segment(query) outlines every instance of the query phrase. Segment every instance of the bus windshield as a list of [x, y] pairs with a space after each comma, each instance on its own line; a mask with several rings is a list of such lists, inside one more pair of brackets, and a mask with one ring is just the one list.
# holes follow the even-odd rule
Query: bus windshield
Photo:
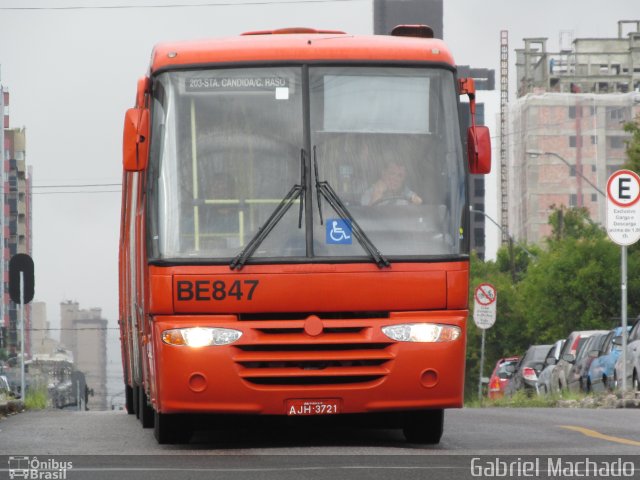
[[[371, 251], [353, 234], [362, 232], [386, 259], [452, 257], [467, 253], [462, 228], [464, 219], [465, 183], [453, 72], [441, 68], [380, 66], [288, 66], [282, 67], [218, 69], [164, 72], [153, 78], [152, 131], [148, 189], [150, 258], [161, 260], [187, 259], [222, 262], [238, 256], [259, 232], [295, 184], [301, 191], [251, 252], [249, 262], [266, 258], [293, 261], [348, 259], [371, 261]], [[321, 194], [319, 187], [330, 188], [348, 215]]]

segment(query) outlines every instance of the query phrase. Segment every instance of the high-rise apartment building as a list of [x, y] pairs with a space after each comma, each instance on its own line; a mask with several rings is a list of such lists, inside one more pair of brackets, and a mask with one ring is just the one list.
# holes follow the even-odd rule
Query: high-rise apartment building
[[[18, 129], [9, 129], [9, 116], [8, 112], [9, 98], [9, 92], [2, 88], [2, 103], [4, 119], [3, 128], [3, 162], [2, 190], [3, 206], [0, 222], [3, 226], [2, 233], [2, 269], [3, 273], [2, 322], [6, 328], [8, 338], [6, 342], [10, 356], [15, 356], [19, 348], [20, 339], [18, 333], [20, 329], [17, 305], [10, 300], [8, 292], [8, 265], [12, 256], [18, 253], [32, 254], [31, 222], [31, 172], [26, 163], [26, 133], [24, 128]], [[30, 308], [28, 304], [25, 308], [25, 352], [30, 355]]]
[[94, 308], [87, 310], [81, 310], [77, 302], [68, 301], [61, 303], [61, 343], [73, 353], [75, 370], [82, 372], [85, 376], [87, 387], [93, 391], [94, 395], [88, 399], [88, 409], [107, 410], [107, 376], [106, 372], [107, 358], [107, 331], [108, 321], [102, 317], [102, 312], [100, 308]]
[[618, 23], [618, 37], [598, 39], [590, 38], [573, 40], [572, 47], [553, 54], [546, 50], [546, 38], [524, 38], [525, 48], [516, 50], [517, 60], [518, 98], [510, 108], [510, 142], [511, 150], [509, 170], [509, 226], [515, 238], [532, 243], [541, 242], [550, 232], [548, 219], [552, 207], [586, 207], [594, 221], [601, 224], [605, 222], [606, 199], [604, 194], [609, 175], [622, 166], [626, 157], [626, 140], [630, 137], [623, 129], [624, 124], [640, 115], [640, 21], [624, 21]]
[[30, 350], [32, 357], [39, 355], [53, 355], [59, 348], [59, 342], [51, 338], [50, 333], [50, 323], [47, 319], [45, 302], [33, 302], [31, 305], [31, 324], [32, 330], [30, 338], [31, 342]]

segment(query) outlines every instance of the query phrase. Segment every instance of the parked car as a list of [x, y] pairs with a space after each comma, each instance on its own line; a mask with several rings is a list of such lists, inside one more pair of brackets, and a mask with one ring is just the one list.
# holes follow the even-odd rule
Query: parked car
[[544, 366], [544, 361], [552, 345], [535, 345], [530, 347], [518, 363], [515, 371], [505, 390], [505, 396], [511, 396], [521, 389], [530, 394], [536, 392], [538, 377]]
[[515, 371], [515, 368], [521, 357], [513, 357], [503, 358], [498, 360], [489, 381], [489, 388], [488, 397], [491, 399], [496, 399], [504, 397], [504, 391]]
[[563, 391], [567, 389], [567, 380], [569, 372], [575, 360], [580, 348], [591, 335], [604, 332], [601, 330], [591, 330], [589, 331], [575, 331], [570, 333], [565, 342], [559, 359], [556, 366], [552, 372], [550, 385], [553, 392]]
[[567, 374], [567, 388], [573, 392], [583, 392], [587, 391], [586, 380], [589, 368], [592, 362], [598, 355], [609, 332], [603, 330], [599, 333], [591, 335], [579, 348], [576, 355], [575, 360], [572, 365]]
[[587, 392], [596, 392], [600, 391], [613, 390], [614, 386], [615, 370], [615, 365], [621, 353], [621, 346], [614, 343], [614, 338], [622, 336], [622, 327], [617, 327], [609, 333], [605, 339], [599, 355], [590, 365], [586, 380]]
[[540, 395], [545, 395], [551, 392], [551, 384], [552, 372], [558, 362], [562, 348], [565, 342], [565, 338], [555, 342], [549, 351], [545, 359], [544, 364], [545, 365], [542, 371], [538, 376], [537, 390]]
[[8, 397], [12, 396], [12, 392], [7, 378], [5, 375], [0, 375], [0, 397], [5, 396], [3, 397]]
[[[632, 387], [636, 391], [640, 391], [640, 321], [637, 321], [629, 333], [626, 352], [626, 363], [627, 387]], [[622, 353], [615, 364], [614, 384], [616, 388], [620, 388], [622, 383]], [[616, 337], [614, 340], [616, 344], [622, 345], [621, 337]]]

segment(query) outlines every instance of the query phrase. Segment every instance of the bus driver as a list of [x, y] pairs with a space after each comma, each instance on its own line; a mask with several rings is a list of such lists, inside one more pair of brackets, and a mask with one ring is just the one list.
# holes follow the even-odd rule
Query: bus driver
[[361, 205], [394, 204], [398, 205], [407, 204], [421, 205], [423, 202], [422, 198], [409, 188], [405, 183], [407, 174], [406, 167], [402, 164], [395, 160], [391, 160], [384, 169], [378, 181], [377, 181], [362, 194], [361, 201]]

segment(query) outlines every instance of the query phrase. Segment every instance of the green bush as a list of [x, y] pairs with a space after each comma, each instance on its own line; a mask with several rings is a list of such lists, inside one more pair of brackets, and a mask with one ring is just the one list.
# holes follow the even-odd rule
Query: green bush
[[552, 394], [544, 396], [540, 396], [535, 394], [531, 395], [521, 389], [512, 396], [493, 400], [485, 397], [481, 402], [476, 399], [465, 403], [465, 407], [470, 408], [497, 407], [524, 408], [549, 407], [556, 407], [559, 400], [581, 400], [587, 394], [564, 391], [560, 394]]
[[48, 396], [46, 388], [37, 388], [35, 389], [28, 389], [26, 395], [24, 405], [27, 410], [37, 410], [46, 409], [48, 401]]

